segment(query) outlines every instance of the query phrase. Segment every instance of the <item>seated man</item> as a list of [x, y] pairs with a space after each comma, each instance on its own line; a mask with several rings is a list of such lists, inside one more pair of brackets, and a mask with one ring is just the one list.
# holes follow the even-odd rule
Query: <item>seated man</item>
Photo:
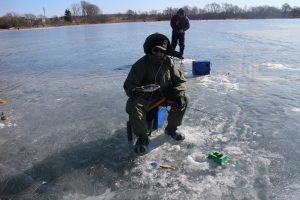
[[[146, 111], [148, 106], [157, 98], [166, 98], [166, 99], [176, 103], [176, 112], [170, 112], [168, 116], [168, 124], [164, 132], [176, 140], [184, 140], [184, 135], [177, 132], [177, 127], [181, 125], [188, 101], [186, 94], [186, 81], [181, 71], [177, 69], [174, 62], [168, 55], [171, 53], [172, 49], [170, 42], [166, 36], [159, 33], [154, 33], [147, 37], [143, 46], [144, 48], [145, 55], [136, 62], [132, 67], [126, 79], [123, 87], [129, 98], [126, 107], [126, 111], [129, 115], [129, 119], [132, 127], [133, 132], [138, 138], [135, 147], [135, 152], [140, 153], [145, 152], [149, 143], [148, 132], [148, 128], [146, 118]], [[135, 89], [145, 85], [155, 84], [160, 86], [159, 89], [151, 93], [145, 93]]]

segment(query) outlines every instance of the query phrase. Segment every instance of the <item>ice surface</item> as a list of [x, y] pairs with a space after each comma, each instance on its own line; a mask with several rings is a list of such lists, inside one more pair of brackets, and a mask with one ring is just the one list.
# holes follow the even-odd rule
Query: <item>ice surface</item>
[[[183, 124], [178, 130], [186, 135], [186, 139], [179, 143], [163, 133], [163, 128], [154, 132], [150, 138], [149, 151], [143, 155], [137, 155], [132, 151], [133, 145], [127, 142], [126, 127], [128, 116], [125, 111], [126, 96], [122, 86], [132, 64], [143, 55], [142, 46], [147, 35], [158, 31], [170, 36], [170, 28], [168, 22], [157, 22], [89, 25], [35, 30], [0, 32], [0, 42], [3, 47], [0, 51], [0, 90], [1, 98], [7, 99], [8, 103], [0, 106], [0, 111], [5, 113], [8, 119], [0, 124], [0, 199], [82, 199], [86, 200], [107, 199], [206, 199], [298, 199], [300, 182], [299, 119], [299, 59], [300, 42], [299, 38], [300, 20], [218, 20], [214, 21], [191, 21], [191, 28], [186, 34], [185, 60], [175, 60], [177, 67], [183, 70], [188, 82], [188, 92], [190, 100]], [[193, 76], [191, 69], [193, 60], [209, 60], [212, 64], [211, 74], [207, 76]], [[218, 150], [229, 156], [229, 162], [222, 166], [206, 158], [211, 150]], [[150, 167], [152, 162], [174, 166], [174, 168]]]

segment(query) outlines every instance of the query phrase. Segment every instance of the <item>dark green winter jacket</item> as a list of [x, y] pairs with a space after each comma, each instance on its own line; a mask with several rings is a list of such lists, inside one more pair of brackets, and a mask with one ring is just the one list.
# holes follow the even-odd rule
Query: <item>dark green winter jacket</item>
[[132, 94], [132, 89], [136, 87], [143, 86], [150, 84], [154, 84], [155, 83], [160, 85], [160, 93], [162, 96], [172, 100], [174, 100], [179, 96], [185, 96], [185, 92], [187, 88], [186, 80], [184, 77], [182, 72], [178, 69], [177, 69], [173, 60], [167, 56], [166, 56], [164, 60], [160, 62], [155, 62], [153, 56], [149, 54], [144, 56], [140, 59], [133, 65], [123, 86], [126, 93], [129, 97], [134, 98]]

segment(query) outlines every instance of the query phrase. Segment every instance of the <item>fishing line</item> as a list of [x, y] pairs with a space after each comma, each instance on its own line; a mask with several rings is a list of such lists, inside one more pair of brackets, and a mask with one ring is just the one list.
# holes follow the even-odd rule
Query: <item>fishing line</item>
[[187, 108], [197, 111], [203, 113], [207, 114], [214, 117], [217, 117], [217, 114], [204, 111], [197, 108], [191, 107], [188, 106]]

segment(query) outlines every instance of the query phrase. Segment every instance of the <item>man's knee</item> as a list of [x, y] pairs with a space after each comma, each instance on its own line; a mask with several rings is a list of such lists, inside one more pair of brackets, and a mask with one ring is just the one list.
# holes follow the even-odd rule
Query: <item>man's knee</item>
[[146, 113], [145, 108], [144, 110], [145, 105], [145, 101], [144, 103], [143, 99], [135, 98], [136, 99], [129, 98], [126, 105], [126, 111], [129, 115], [129, 118], [134, 121], [140, 121], [145, 119]]

